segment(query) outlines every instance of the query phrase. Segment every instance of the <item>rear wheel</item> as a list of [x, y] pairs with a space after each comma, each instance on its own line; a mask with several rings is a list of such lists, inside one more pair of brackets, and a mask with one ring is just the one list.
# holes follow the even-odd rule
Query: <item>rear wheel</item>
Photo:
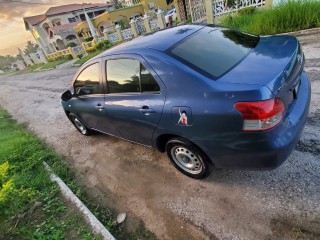
[[182, 138], [173, 138], [167, 142], [166, 147], [167, 154], [174, 166], [180, 171], [186, 175], [193, 178], [199, 179], [204, 178], [208, 175], [210, 171], [209, 166], [209, 159], [202, 152], [198, 147], [186, 140]]
[[87, 136], [91, 134], [93, 132], [85, 126], [75, 115], [71, 114], [70, 113], [69, 117], [71, 121], [79, 132], [83, 135], [86, 135]]

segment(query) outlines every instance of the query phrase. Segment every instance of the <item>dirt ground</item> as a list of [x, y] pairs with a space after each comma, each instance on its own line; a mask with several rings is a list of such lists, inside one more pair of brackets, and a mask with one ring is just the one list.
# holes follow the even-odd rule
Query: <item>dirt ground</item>
[[270, 171], [248, 171], [214, 170], [211, 176], [204, 180], [193, 180], [179, 173], [169, 162], [166, 155], [145, 147], [102, 134], [86, 137], [79, 134], [67, 119], [60, 104], [60, 95], [68, 86], [77, 68], [69, 68], [0, 78], [0, 104], [8, 110], [18, 121], [26, 123], [31, 130], [59, 152], [65, 155], [78, 176], [78, 181], [99, 195], [101, 204], [113, 202], [116, 208], [129, 214], [129, 218], [135, 216], [143, 220], [147, 228], [155, 233], [159, 239], [320, 239], [320, 39], [320, 33], [316, 34], [299, 36], [306, 58], [306, 68], [312, 83], [312, 96], [309, 120], [299, 143], [290, 157], [280, 168]]

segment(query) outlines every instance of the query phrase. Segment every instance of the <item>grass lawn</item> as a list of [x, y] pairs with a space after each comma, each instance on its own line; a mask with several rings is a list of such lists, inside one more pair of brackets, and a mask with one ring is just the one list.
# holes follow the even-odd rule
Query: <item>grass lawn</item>
[[102, 51], [97, 51], [93, 53], [87, 55], [87, 56], [80, 59], [75, 62], [74, 65], [79, 65], [77, 64], [81, 65], [83, 64], [90, 59], [96, 56], [102, 52], [106, 50], [100, 50]]
[[57, 68], [55, 67], [66, 62], [70, 61], [70, 59], [64, 59], [56, 61], [52, 62], [49, 62], [43, 65], [39, 70], [44, 70], [46, 69]]
[[320, 27], [320, 1], [290, 1], [287, 3], [282, 4], [271, 9], [256, 9], [252, 14], [239, 13], [235, 15], [231, 15], [221, 18], [220, 21], [221, 25], [230, 27], [238, 29], [249, 33], [262, 35], [283, 33], [288, 32], [317, 27]]
[[80, 215], [61, 198], [59, 189], [55, 184], [50, 181], [49, 176], [43, 166], [42, 161], [48, 161], [50, 162], [59, 160], [59, 156], [55, 153], [47, 148], [34, 136], [25, 130], [24, 126], [18, 124], [10, 118], [7, 112], [0, 108], [0, 239], [95, 239], [90, 230], [84, 222]]
[[27, 71], [30, 73], [39, 68], [43, 66], [45, 64], [43, 63], [39, 64], [35, 64], [31, 66], [29, 66], [27, 67]]
[[100, 239], [93, 236], [89, 227], [85, 224], [83, 219], [70, 203], [64, 201], [56, 184], [51, 182], [48, 174], [43, 165], [43, 161], [47, 162], [53, 170], [85, 204], [114, 236], [118, 239], [133, 240], [133, 239], [148, 240], [155, 239], [154, 234], [145, 229], [142, 221], [133, 228], [127, 229], [124, 224], [120, 225], [115, 224], [115, 219], [118, 213], [114, 210], [101, 207], [81, 188], [77, 185], [74, 179], [74, 175], [68, 167], [65, 159], [54, 151], [45, 146], [38, 138], [28, 131], [24, 125], [16, 123], [7, 112], [0, 107], [0, 239], [34, 239], [49, 240], [54, 239], [58, 240], [63, 239], [85, 239], [89, 240]]
[[12, 69], [10, 70], [0, 74], [0, 76], [4, 76], [13, 75], [17, 74], [19, 71], [19, 70]]

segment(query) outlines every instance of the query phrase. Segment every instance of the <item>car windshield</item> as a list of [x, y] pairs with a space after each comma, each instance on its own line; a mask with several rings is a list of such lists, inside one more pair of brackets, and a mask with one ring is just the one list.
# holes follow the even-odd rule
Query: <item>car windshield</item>
[[252, 35], [229, 29], [219, 29], [212, 27], [205, 27], [176, 45], [173, 46], [170, 50], [170, 54], [187, 65], [206, 75], [215, 79], [220, 77], [243, 59], [248, 54], [251, 49], [255, 48], [259, 41], [259, 37]]

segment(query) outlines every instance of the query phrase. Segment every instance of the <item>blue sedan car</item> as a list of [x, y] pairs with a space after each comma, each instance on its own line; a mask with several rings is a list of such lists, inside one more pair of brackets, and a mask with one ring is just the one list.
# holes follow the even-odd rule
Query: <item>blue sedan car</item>
[[183, 173], [193, 178], [203, 178], [208, 175], [212, 166], [223, 168], [267, 169], [277, 167], [287, 159], [300, 137], [307, 118], [310, 101], [310, 82], [304, 70], [304, 57], [299, 43], [294, 36], [256, 36], [225, 28], [208, 25], [184, 25], [137, 38], [108, 50], [83, 65], [73, 79], [71, 89], [62, 94], [62, 103], [65, 113], [81, 134], [86, 135], [98, 131], [151, 147], [167, 154], [174, 166]]

